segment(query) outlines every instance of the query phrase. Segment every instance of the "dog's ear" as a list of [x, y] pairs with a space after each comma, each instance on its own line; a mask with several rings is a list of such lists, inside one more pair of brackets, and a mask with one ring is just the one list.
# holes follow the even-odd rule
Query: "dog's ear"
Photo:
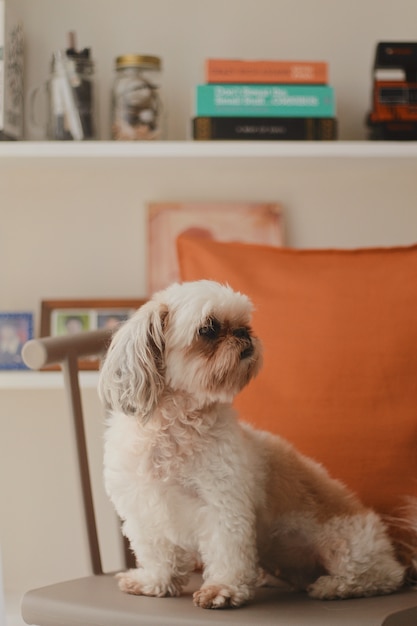
[[145, 420], [150, 416], [156, 405], [165, 384], [164, 379], [165, 374], [164, 351], [165, 346], [164, 335], [165, 324], [168, 311], [164, 305], [151, 300], [142, 306], [115, 334], [101, 368], [99, 383], [99, 396], [107, 408], [129, 414]]

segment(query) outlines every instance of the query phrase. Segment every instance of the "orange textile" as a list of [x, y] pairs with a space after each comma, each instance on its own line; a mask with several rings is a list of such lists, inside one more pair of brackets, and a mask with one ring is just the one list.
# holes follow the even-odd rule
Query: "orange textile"
[[264, 345], [264, 363], [262, 371], [238, 397], [235, 403], [243, 419], [260, 428], [277, 433], [293, 442], [299, 450], [321, 462], [333, 476], [340, 479], [361, 496], [364, 502], [383, 511], [391, 511], [400, 504], [404, 495], [417, 495], [417, 246], [350, 250], [297, 250], [258, 245], [180, 238], [177, 243], [182, 280], [210, 279], [229, 283], [232, 288], [247, 294], [254, 302], [253, 329]]

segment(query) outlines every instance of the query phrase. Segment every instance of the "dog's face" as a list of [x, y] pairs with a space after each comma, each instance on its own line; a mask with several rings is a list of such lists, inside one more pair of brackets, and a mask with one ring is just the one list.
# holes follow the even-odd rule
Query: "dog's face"
[[252, 306], [247, 297], [213, 281], [199, 281], [174, 285], [158, 293], [121, 327], [114, 337], [100, 374], [100, 394], [110, 408], [147, 418], [156, 407], [162, 392], [189, 394], [200, 404], [218, 401], [229, 402], [240, 391], [259, 370], [261, 365], [261, 349], [259, 340], [253, 335], [250, 325]]

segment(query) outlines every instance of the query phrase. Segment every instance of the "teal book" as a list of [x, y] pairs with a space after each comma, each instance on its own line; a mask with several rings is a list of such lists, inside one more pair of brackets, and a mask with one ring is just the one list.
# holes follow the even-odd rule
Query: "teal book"
[[293, 85], [267, 84], [257, 85], [207, 84], [196, 86], [195, 97], [195, 116], [232, 117], [238, 116], [257, 117], [335, 117], [335, 99], [333, 87], [326, 85]]

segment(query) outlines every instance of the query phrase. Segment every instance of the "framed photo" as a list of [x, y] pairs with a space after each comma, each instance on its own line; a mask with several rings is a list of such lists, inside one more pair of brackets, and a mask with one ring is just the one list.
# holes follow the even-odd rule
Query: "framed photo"
[[180, 281], [176, 250], [176, 240], [181, 234], [220, 241], [236, 241], [281, 246], [284, 242], [283, 212], [280, 204], [267, 202], [207, 202], [154, 202], [148, 204], [148, 238], [149, 250], [148, 285], [150, 294], [166, 287], [172, 282]]
[[[108, 328], [116, 330], [118, 326], [129, 318], [147, 300], [141, 299], [113, 299], [97, 300], [43, 300], [41, 306], [41, 320], [40, 333], [41, 337], [67, 335], [87, 331]], [[99, 363], [97, 359], [88, 359], [79, 361], [79, 369], [92, 370], [98, 369]]]
[[13, 370], [28, 369], [22, 359], [21, 353], [24, 343], [33, 337], [33, 314], [29, 313], [18, 313], [11, 312], [9, 313], [0, 313], [0, 370]]

